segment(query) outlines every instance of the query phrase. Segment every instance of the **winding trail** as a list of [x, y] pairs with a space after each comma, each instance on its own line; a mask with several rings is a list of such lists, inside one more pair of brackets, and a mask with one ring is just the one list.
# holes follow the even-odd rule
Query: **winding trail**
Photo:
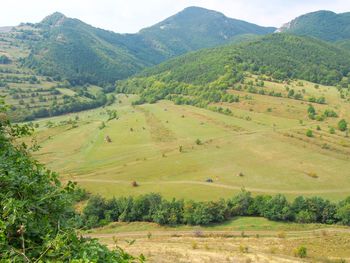
[[[255, 188], [243, 187], [248, 191], [252, 192], [284, 194], [314, 194], [337, 193], [346, 193], [350, 192], [350, 188], [342, 189], [334, 189], [312, 190], [281, 190], [271, 189], [259, 188]], [[210, 187], [214, 187], [228, 189], [236, 190], [240, 190], [243, 188], [240, 186], [236, 186], [214, 183], [210, 183], [195, 181], [189, 181], [182, 180], [178, 181], [161, 181], [163, 182], [155, 181], [151, 181], [141, 182], [143, 181], [137, 182], [141, 185], [154, 185], [185, 184], [200, 185]], [[74, 178], [73, 181], [78, 182], [100, 183], [117, 184], [130, 184], [130, 181], [122, 180], [114, 180], [96, 179]]]

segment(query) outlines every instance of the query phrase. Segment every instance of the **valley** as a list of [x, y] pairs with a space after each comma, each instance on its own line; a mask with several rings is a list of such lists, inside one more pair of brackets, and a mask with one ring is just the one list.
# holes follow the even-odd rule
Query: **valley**
[[350, 261], [350, 179], [350, 52], [350, 13], [337, 14], [330, 11], [317, 11], [300, 16], [279, 28], [258, 25], [226, 16], [222, 13], [200, 7], [189, 6], [174, 15], [132, 34], [121, 34], [95, 27], [75, 18], [56, 12], [38, 22], [0, 28], [0, 262], [158, 262], [306, 262], [343, 263]]
[[[220, 103], [216, 105], [232, 110], [232, 114], [228, 115], [191, 106], [174, 105], [172, 102], [164, 101], [132, 107], [131, 102], [138, 98], [134, 95], [117, 95], [116, 103], [105, 108], [38, 121], [39, 128], [35, 136], [42, 149], [36, 155], [38, 159], [52, 169], [59, 172], [64, 180], [73, 180], [90, 192], [108, 197], [143, 194], [153, 192], [160, 193], [164, 196], [200, 200], [215, 200], [232, 196], [243, 188], [254, 193], [274, 194], [281, 193], [290, 197], [316, 195], [336, 200], [346, 197], [350, 188], [347, 173], [349, 167], [350, 139], [342, 132], [329, 133], [329, 127], [336, 126], [340, 118], [349, 118], [349, 103], [340, 99], [338, 91], [333, 87], [321, 86], [316, 89], [312, 83], [304, 82], [301, 88], [296, 80], [295, 89], [305, 90], [307, 96], [324, 96], [329, 104], [314, 104], [317, 111], [333, 110], [338, 112], [339, 118], [328, 118], [323, 121], [311, 120], [308, 115], [308, 102], [286, 98], [278, 98], [235, 90], [229, 91], [241, 97], [240, 103]], [[264, 89], [285, 92], [284, 85], [266, 81]], [[116, 110], [118, 118], [108, 121], [108, 111]], [[309, 129], [313, 131], [313, 138], [307, 137], [305, 132]], [[132, 181], [138, 182], [139, 187], [132, 187]], [[207, 183], [206, 179], [212, 179], [213, 183]], [[101, 123], [105, 123], [105, 127], [101, 130]], [[106, 141], [107, 135], [112, 141]]]

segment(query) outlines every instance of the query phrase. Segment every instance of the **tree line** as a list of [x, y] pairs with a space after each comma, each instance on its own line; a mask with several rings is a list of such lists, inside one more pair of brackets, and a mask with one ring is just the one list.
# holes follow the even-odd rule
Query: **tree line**
[[174, 199], [169, 200], [165, 199], [159, 194], [152, 193], [136, 197], [126, 197], [107, 199], [100, 196], [92, 196], [84, 209], [80, 219], [80, 225], [90, 228], [105, 225], [111, 222], [121, 221], [122, 222], [133, 222], [137, 221], [152, 222], [162, 225], [179, 225], [183, 224], [194, 225], [206, 225], [224, 222], [238, 216], [250, 216], [263, 217], [275, 221], [303, 223], [339, 224], [350, 225], [350, 197], [338, 203], [331, 202], [320, 197], [311, 197], [309, 198], [301, 196], [296, 198], [291, 202], [283, 195], [279, 194], [274, 196], [266, 195], [260, 195], [253, 197], [250, 192], [243, 190], [238, 194], [228, 200], [221, 199], [217, 201], [201, 202], [180, 200]]

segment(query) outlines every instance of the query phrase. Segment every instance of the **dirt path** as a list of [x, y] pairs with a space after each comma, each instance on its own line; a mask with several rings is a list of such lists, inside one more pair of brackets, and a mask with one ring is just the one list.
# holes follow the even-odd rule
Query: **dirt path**
[[[85, 237], [96, 238], [100, 239], [101, 238], [126, 237], [146, 237], [149, 232], [151, 232], [152, 236], [163, 237], [224, 237], [241, 236], [242, 231], [232, 231], [222, 230], [218, 231], [204, 230], [197, 231], [194, 229], [192, 230], [181, 230], [145, 231], [119, 232], [111, 233], [99, 234], [93, 233], [89, 233], [82, 235]], [[285, 231], [287, 237], [298, 237], [302, 236], [304, 237], [313, 238], [315, 234], [320, 234], [325, 231], [328, 233], [337, 234], [343, 233], [344, 234], [350, 234], [350, 229], [342, 228], [325, 228], [323, 229], [310, 230], [290, 231]], [[254, 231], [244, 231], [245, 236], [254, 236], [258, 235], [261, 237], [275, 237], [282, 231], [268, 230], [256, 230]]]
[[[334, 189], [312, 190], [280, 190], [272, 189], [252, 188], [246, 187], [245, 190], [252, 192], [268, 193], [293, 194], [314, 194], [337, 193], [345, 193], [350, 192], [350, 189]], [[234, 186], [216, 183], [210, 183], [195, 181], [191, 181], [182, 180], [178, 181], [161, 181], [163, 182], [156, 181], [138, 182], [142, 185], [153, 185], [184, 184], [201, 185], [209, 187], [215, 187], [236, 190], [240, 190], [243, 188], [240, 186]], [[73, 181], [78, 182], [101, 183], [118, 184], [122, 183], [126, 184], [130, 184], [130, 181], [122, 180], [114, 180], [96, 179], [74, 178], [73, 177]]]

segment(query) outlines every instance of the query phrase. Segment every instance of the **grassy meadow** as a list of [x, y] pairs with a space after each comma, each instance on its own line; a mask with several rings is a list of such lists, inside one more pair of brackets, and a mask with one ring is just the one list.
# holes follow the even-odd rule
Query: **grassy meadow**
[[[132, 223], [116, 223], [83, 233], [87, 236], [98, 238], [111, 248], [118, 246], [133, 254], [142, 253], [152, 262], [346, 262], [350, 257], [350, 252], [347, 248], [350, 242], [348, 229], [339, 227], [311, 224], [301, 224], [272, 222], [263, 218], [247, 217], [240, 217], [223, 224], [204, 227], [191, 227], [187, 226], [175, 227], [162, 227], [155, 224], [138, 222]], [[295, 256], [295, 249], [304, 245], [307, 249], [307, 257], [302, 259]]]
[[[107, 107], [38, 121], [39, 127], [34, 136], [42, 148], [35, 156], [51, 169], [60, 173], [63, 179], [76, 181], [82, 187], [95, 194], [100, 194], [106, 197], [136, 195], [152, 192], [157, 192], [168, 198], [172, 197], [199, 200], [215, 200], [221, 198], [227, 198], [244, 188], [254, 193], [274, 194], [281, 193], [291, 198], [299, 195], [310, 196], [318, 195], [333, 200], [339, 200], [349, 195], [350, 189], [349, 173], [350, 141], [346, 134], [337, 130], [337, 123], [341, 118], [350, 119], [350, 104], [341, 98], [335, 87], [319, 86], [304, 81], [291, 83], [292, 88], [303, 93], [305, 97], [326, 97], [326, 104], [313, 104], [317, 112], [321, 113], [327, 109], [332, 109], [338, 114], [339, 118], [328, 118], [323, 121], [310, 120], [307, 110], [310, 103], [306, 101], [255, 94], [232, 90], [231, 92], [240, 94], [240, 103], [221, 103], [220, 106], [232, 109], [232, 116], [190, 106], [176, 105], [167, 101], [132, 107], [131, 102], [137, 98], [132, 95], [118, 95], [116, 103]], [[265, 81], [265, 89], [283, 93], [287, 92], [282, 84]], [[107, 110], [116, 110], [119, 118], [108, 121]], [[310, 128], [313, 132], [313, 137], [307, 137], [305, 132]], [[329, 132], [330, 126], [336, 129], [335, 135]], [[133, 181], [137, 181], [138, 187], [131, 186]], [[213, 183], [207, 183], [206, 179], [212, 179]], [[67, 120], [75, 120], [73, 125]], [[101, 130], [102, 122], [106, 126]]]

